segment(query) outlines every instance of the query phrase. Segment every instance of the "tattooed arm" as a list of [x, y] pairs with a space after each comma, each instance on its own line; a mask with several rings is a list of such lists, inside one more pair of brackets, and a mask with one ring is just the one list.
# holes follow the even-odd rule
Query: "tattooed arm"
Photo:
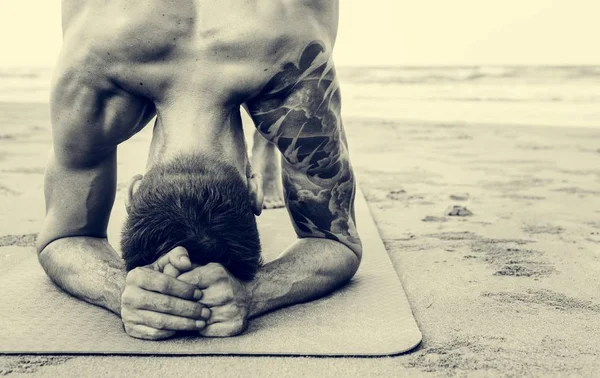
[[248, 285], [251, 299], [250, 317], [287, 305], [315, 299], [332, 291], [348, 281], [355, 273], [360, 262], [362, 248], [355, 224], [354, 207], [355, 182], [340, 114], [341, 103], [339, 90], [332, 59], [322, 44], [314, 42], [306, 47], [297, 62], [286, 64], [278, 74], [274, 76], [257, 99], [249, 102], [248, 107], [259, 132], [277, 146], [282, 154], [283, 179], [286, 204], [299, 239], [294, 243], [276, 260], [267, 264], [260, 270], [256, 279]]

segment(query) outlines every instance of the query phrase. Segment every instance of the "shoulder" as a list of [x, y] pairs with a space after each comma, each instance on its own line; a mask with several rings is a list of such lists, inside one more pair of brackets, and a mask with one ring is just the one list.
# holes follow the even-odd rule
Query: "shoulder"
[[285, 97], [290, 94], [296, 88], [299, 83], [322, 77], [325, 74], [332, 55], [331, 48], [324, 40], [312, 40], [305, 42], [295, 50], [295, 57], [290, 56], [288, 61], [283, 63], [276, 73], [269, 80], [261, 92], [261, 96], [266, 98], [279, 97]]
[[[162, 60], [174, 52], [180, 39], [188, 37], [193, 31], [193, 23], [190, 19], [179, 14], [175, 15], [162, 13], [161, 9], [149, 6], [144, 2], [126, 2], [121, 1], [93, 2], [88, 1], [83, 5], [75, 5], [63, 6], [63, 45], [60, 59], [80, 64], [84, 62], [97, 70], [117, 64], [127, 64]], [[175, 22], [172, 17], [179, 17]], [[74, 3], [72, 0], [65, 3]], [[185, 9], [178, 12], [183, 13]]]
[[332, 47], [328, 41], [321, 39], [313, 39], [303, 42], [288, 58], [275, 68], [275, 72], [271, 74], [259, 93], [247, 103], [252, 116], [259, 118], [276, 109], [301, 109], [317, 111], [318, 109], [325, 110], [322, 106], [325, 100], [339, 96], [338, 89], [338, 83], [332, 56]]

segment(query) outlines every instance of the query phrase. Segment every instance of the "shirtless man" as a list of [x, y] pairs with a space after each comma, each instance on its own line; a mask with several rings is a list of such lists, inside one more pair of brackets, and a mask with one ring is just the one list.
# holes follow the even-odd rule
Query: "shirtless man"
[[[67, 293], [120, 315], [127, 333], [136, 338], [160, 339], [172, 336], [177, 330], [198, 331], [201, 336], [232, 336], [244, 331], [248, 319], [285, 306], [315, 299], [340, 287], [356, 273], [363, 252], [355, 224], [353, 207], [355, 184], [340, 115], [340, 95], [332, 57], [337, 28], [338, 3], [331, 0], [167, 0], [127, 1], [63, 0], [63, 45], [52, 86], [51, 107], [54, 148], [47, 167], [45, 187], [47, 216], [38, 239], [39, 261], [50, 278]], [[116, 191], [117, 146], [143, 128], [156, 115], [146, 174], [132, 179], [127, 204], [129, 215], [123, 231], [123, 260], [108, 243], [106, 230]], [[262, 265], [255, 220], [263, 205], [263, 188], [277, 190], [273, 175], [275, 146], [280, 151], [285, 203], [298, 236], [277, 260]], [[257, 128], [252, 168], [247, 157], [240, 116], [241, 106], [247, 109]]]

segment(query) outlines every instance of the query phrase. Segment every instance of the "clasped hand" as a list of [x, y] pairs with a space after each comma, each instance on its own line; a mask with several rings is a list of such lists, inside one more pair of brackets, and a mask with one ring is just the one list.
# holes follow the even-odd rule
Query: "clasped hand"
[[184, 247], [177, 247], [150, 265], [131, 270], [127, 275], [125, 288], [121, 300], [121, 317], [127, 334], [135, 338], [157, 340], [171, 337], [178, 331], [198, 331], [200, 335], [210, 337], [225, 337], [237, 335], [246, 329], [249, 310], [250, 296], [243, 283], [236, 279], [221, 264], [213, 263], [202, 266], [193, 266]]

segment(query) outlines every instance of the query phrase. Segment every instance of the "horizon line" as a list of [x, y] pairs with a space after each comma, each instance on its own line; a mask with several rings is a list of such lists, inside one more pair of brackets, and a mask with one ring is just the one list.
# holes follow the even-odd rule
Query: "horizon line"
[[[336, 64], [336, 68], [375, 68], [379, 69], [394, 68], [422, 69], [425, 68], [469, 68], [492, 67], [510, 67], [521, 68], [528, 67], [551, 68], [595, 67], [600, 67], [600, 63], [586, 63], [582, 64], [574, 63], [565, 64], [545, 63], [510, 63], [506, 64], [500, 63], [484, 63], [480, 64], [476, 63], [462, 64], [405, 64], [401, 63], [395, 64], [353, 64]], [[55, 68], [55, 64], [0, 64], [0, 69], [32, 68], [43, 69]]]

